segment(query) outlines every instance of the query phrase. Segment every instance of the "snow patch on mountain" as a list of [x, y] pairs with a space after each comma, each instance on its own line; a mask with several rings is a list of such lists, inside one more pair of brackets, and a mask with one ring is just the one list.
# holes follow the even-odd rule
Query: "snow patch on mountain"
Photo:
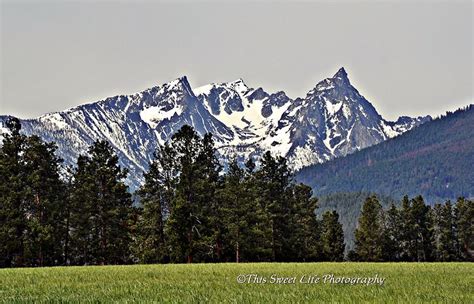
[[156, 128], [158, 122], [162, 121], [166, 119], [170, 120], [173, 116], [180, 116], [183, 111], [182, 107], [177, 106], [167, 111], [162, 108], [163, 107], [155, 106], [157, 107], [152, 107], [146, 108], [140, 112], [140, 116], [142, 120], [148, 124], [153, 128]]

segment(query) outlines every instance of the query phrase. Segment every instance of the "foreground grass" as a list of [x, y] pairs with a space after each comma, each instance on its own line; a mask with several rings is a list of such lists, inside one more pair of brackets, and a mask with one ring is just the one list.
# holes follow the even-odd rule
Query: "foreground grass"
[[[96, 303], [111, 302], [132, 302], [205, 303], [209, 302], [218, 303], [309, 303], [356, 303], [363, 302], [386, 303], [474, 303], [474, 264], [466, 263], [261, 263], [257, 264], [213, 264], [167, 265], [103, 266], [7, 269], [0, 269], [0, 303], [49, 303], [92, 302]], [[322, 276], [326, 274], [349, 277], [371, 277], [377, 274], [385, 279], [384, 285], [357, 285], [320, 283], [316, 284], [271, 284], [270, 282], [272, 273], [282, 277], [297, 277], [297, 282], [302, 275]], [[236, 277], [241, 274], [256, 274], [267, 279], [267, 284], [239, 284]]]

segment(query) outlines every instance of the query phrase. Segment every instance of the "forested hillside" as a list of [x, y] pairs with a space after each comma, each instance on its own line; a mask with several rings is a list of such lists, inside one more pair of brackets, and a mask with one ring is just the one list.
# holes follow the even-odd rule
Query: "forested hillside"
[[454, 199], [459, 196], [474, 197], [474, 105], [470, 106], [452, 113], [450, 111], [444, 116], [422, 125], [397, 137], [345, 157], [322, 164], [314, 165], [303, 169], [297, 173], [297, 179], [305, 184], [310, 185], [317, 196], [325, 195], [338, 192], [371, 192], [392, 197], [398, 200], [404, 195], [414, 196], [423, 195], [430, 204], [448, 199]]

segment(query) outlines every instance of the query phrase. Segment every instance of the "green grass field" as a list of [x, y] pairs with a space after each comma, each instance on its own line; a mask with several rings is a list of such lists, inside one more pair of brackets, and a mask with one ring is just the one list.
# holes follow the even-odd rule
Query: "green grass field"
[[[371, 302], [376, 303], [474, 303], [474, 264], [469, 263], [288, 263], [261, 263], [257, 264], [213, 264], [167, 265], [102, 266], [7, 269], [0, 269], [0, 303], [41, 303], [128, 302], [205, 303], [209, 302], [218, 303], [349, 303]], [[379, 276], [385, 278], [383, 285], [341, 284], [330, 284], [328, 280], [324, 283], [322, 276], [330, 274], [351, 278]], [[237, 283], [237, 277], [242, 274], [254, 274], [266, 279], [267, 283]], [[296, 283], [284, 284], [276, 284], [272, 282], [272, 275], [291, 278], [296, 277]], [[299, 282], [303, 275], [321, 278], [319, 283], [305, 284]]]

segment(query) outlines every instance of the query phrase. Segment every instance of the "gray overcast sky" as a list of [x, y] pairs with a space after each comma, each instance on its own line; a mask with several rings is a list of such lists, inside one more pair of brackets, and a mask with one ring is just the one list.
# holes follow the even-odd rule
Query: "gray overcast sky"
[[385, 118], [394, 119], [400, 115], [438, 114], [473, 102], [473, 5], [472, 1], [420, 2], [407, 1], [363, 2], [231, 2], [137, 2], [111, 1], [23, 2], [1, 0], [1, 75], [0, 114], [11, 114], [27, 118], [120, 94], [128, 94], [187, 75], [193, 88], [212, 82], [231, 81], [241, 77], [251, 87], [262, 87], [268, 91], [284, 90], [291, 97], [303, 96], [319, 81], [334, 74], [341, 65], [345, 67], [353, 84], [379, 111]]

